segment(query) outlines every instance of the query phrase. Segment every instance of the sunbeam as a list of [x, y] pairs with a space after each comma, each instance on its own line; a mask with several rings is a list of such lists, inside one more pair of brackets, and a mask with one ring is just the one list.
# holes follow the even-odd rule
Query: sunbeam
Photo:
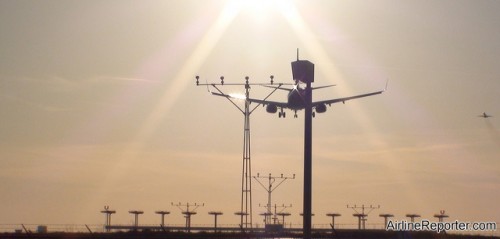
[[184, 93], [193, 75], [204, 62], [225, 31], [225, 30], [234, 18], [239, 12], [235, 5], [230, 2], [225, 5], [215, 22], [211, 25], [182, 66], [177, 72], [172, 80], [168, 85], [157, 104], [141, 125], [136, 135], [131, 142], [121, 154], [120, 161], [113, 170], [109, 172], [106, 182], [102, 187], [102, 190], [117, 182], [117, 180], [130, 171], [133, 164], [137, 159], [138, 155], [144, 147], [147, 140], [157, 128], [159, 124], [163, 121], [177, 101], [180, 96]]

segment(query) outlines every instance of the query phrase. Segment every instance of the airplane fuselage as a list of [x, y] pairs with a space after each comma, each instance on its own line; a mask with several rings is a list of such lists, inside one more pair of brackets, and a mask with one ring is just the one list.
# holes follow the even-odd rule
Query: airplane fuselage
[[305, 96], [305, 90], [301, 88], [296, 88], [289, 92], [287, 101], [288, 103], [288, 108], [290, 108], [292, 110], [301, 110], [305, 108], [304, 100], [303, 100]]
[[486, 114], [484, 111], [483, 114], [478, 116], [479, 117], [488, 118], [493, 116]]

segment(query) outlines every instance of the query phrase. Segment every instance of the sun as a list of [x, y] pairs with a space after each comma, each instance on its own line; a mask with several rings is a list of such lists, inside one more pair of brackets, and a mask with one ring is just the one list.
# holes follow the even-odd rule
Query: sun
[[256, 23], [267, 23], [267, 21], [278, 14], [281, 14], [288, 9], [290, 9], [290, 5], [292, 5], [294, 1], [278, 0], [229, 0], [227, 3], [228, 8], [235, 14], [240, 14], [244, 17], [251, 18], [252, 21]]

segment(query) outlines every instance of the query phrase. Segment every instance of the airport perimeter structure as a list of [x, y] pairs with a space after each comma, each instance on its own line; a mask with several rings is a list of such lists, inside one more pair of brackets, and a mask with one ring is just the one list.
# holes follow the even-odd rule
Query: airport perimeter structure
[[[38, 233], [34, 232], [24, 233], [0, 233], [0, 239], [36, 239], [40, 238], [49, 239], [94, 239], [98, 238], [105, 239], [135, 239], [139, 238], [150, 239], [213, 239], [266, 238], [303, 238], [302, 228], [292, 229], [288, 229], [276, 232], [267, 232], [263, 229], [254, 229], [246, 231], [236, 228], [218, 228], [216, 233], [213, 227], [192, 227], [190, 233], [187, 233], [185, 227], [168, 227], [154, 226], [150, 227], [144, 226], [139, 226], [134, 230], [129, 230], [130, 226], [126, 229], [118, 226], [112, 226], [108, 229], [118, 230], [117, 231], [100, 233], [92, 232], [77, 232], [73, 233], [63, 232], [48, 232]], [[371, 230], [343, 229], [312, 229], [312, 238], [331, 238], [354, 239], [386, 239], [401, 238], [424, 239], [500, 239], [498, 236], [462, 235], [443, 233], [438, 233], [430, 231], [413, 231], [409, 232], [401, 231]]]

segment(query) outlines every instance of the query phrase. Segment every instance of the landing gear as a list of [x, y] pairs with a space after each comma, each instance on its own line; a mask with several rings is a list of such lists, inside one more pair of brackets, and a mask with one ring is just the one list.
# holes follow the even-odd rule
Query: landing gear
[[286, 116], [286, 112], [281, 111], [281, 112], [278, 113], [279, 118], [283, 117], [284, 119]]
[[315, 115], [315, 112], [312, 112], [312, 116], [314, 119]]

